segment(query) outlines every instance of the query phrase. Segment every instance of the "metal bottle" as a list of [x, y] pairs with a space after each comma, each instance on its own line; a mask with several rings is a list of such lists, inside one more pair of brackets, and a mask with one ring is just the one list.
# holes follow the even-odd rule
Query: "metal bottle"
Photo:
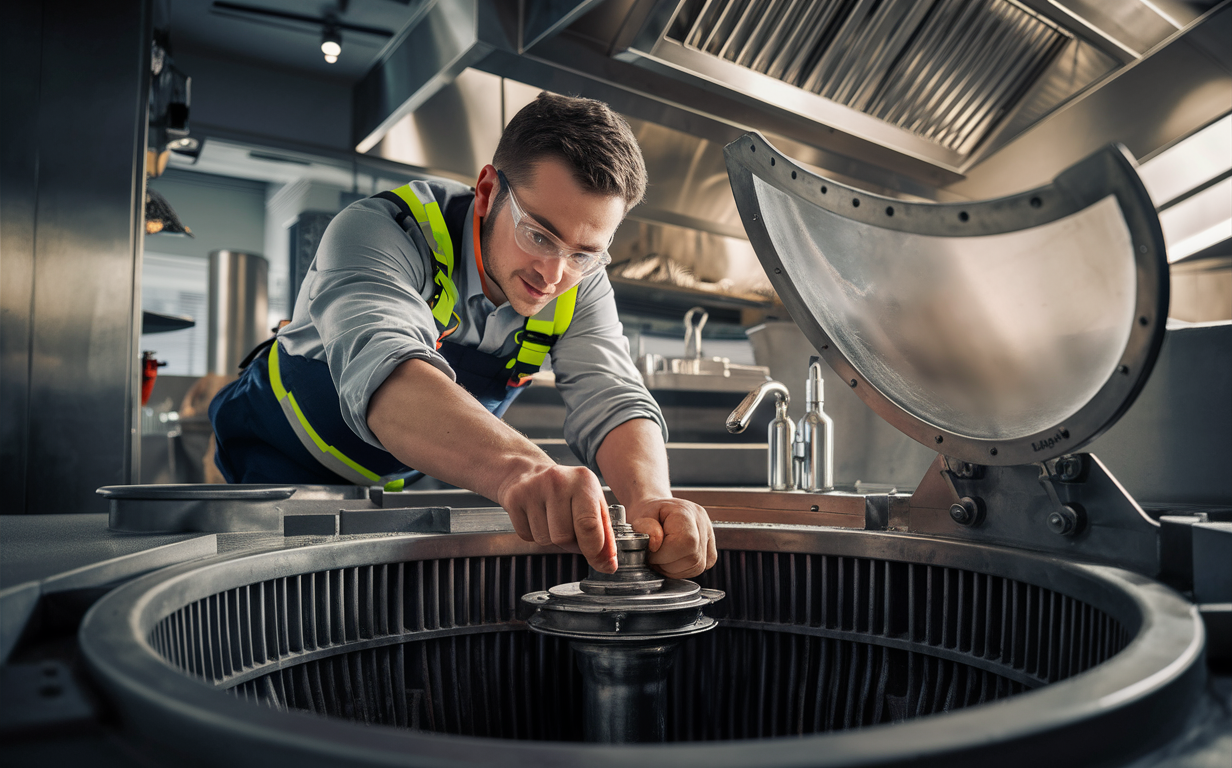
[[825, 491], [833, 489], [833, 421], [824, 411], [824, 384], [820, 362], [818, 356], [813, 356], [810, 361], [806, 390], [806, 412], [800, 423], [799, 444], [803, 460], [800, 467], [799, 488], [808, 491]]

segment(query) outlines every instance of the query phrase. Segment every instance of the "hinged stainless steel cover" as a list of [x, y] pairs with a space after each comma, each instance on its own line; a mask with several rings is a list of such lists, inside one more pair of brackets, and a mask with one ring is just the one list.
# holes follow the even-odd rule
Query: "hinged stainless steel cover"
[[1075, 165], [1044, 187], [1006, 198], [973, 203], [915, 203], [877, 196], [816, 175], [786, 158], [757, 133], [750, 133], [726, 147], [725, 154], [734, 195], [750, 240], [788, 311], [825, 359], [872, 409], [906, 434], [948, 456], [979, 464], [1004, 465], [1036, 462], [1076, 450], [1109, 428], [1130, 406], [1147, 379], [1162, 343], [1168, 303], [1168, 270], [1162, 233], [1152, 203], [1123, 147], [1110, 146]]

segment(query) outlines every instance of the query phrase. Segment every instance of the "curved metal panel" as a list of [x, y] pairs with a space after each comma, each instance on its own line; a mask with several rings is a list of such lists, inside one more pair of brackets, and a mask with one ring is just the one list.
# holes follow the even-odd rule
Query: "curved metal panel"
[[1044, 187], [998, 200], [948, 204], [912, 203], [874, 195], [813, 174], [786, 158], [758, 134], [750, 133], [725, 148], [732, 189], [752, 244], [792, 316], [828, 362], [872, 409], [910, 437], [947, 455], [978, 464], [1006, 465], [1035, 462], [1073, 451], [1110, 427], [1133, 401], [1147, 379], [1162, 341], [1167, 312], [1168, 274], [1162, 234], [1149, 198], [1124, 149], [1111, 146], [1075, 165]]

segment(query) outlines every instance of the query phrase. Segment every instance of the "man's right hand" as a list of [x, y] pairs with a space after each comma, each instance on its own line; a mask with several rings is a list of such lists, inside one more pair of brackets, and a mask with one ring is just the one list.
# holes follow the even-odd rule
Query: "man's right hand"
[[552, 463], [534, 466], [512, 474], [500, 486], [496, 500], [506, 510], [519, 537], [543, 545], [554, 545], [585, 556], [590, 565], [600, 572], [614, 573], [618, 566], [614, 537], [602, 488], [593, 472], [584, 467], [563, 466]]
[[507, 511], [519, 537], [545, 545], [554, 544], [585, 556], [596, 570], [613, 573], [617, 565], [615, 544], [603, 492], [596, 475], [584, 467], [560, 466], [532, 442], [486, 410], [477, 400], [428, 361], [413, 359], [402, 363], [373, 394], [368, 406], [367, 423], [382, 445], [404, 464], [458, 487], [467, 488], [499, 503]]

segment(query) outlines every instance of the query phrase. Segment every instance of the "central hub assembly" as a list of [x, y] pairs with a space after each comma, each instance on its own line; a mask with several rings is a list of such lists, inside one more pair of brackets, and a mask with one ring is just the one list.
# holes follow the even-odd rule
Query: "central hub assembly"
[[723, 591], [706, 589], [689, 580], [663, 578], [647, 565], [649, 536], [636, 532], [626, 523], [624, 507], [612, 504], [610, 511], [618, 558], [618, 570], [609, 575], [591, 569], [586, 580], [551, 587], [548, 591], [532, 592], [522, 597], [523, 612], [532, 631], [569, 639], [583, 677], [584, 738], [588, 741], [615, 743], [665, 740], [666, 677], [682, 638], [715, 628], [717, 622], [703, 610], [724, 597]]

